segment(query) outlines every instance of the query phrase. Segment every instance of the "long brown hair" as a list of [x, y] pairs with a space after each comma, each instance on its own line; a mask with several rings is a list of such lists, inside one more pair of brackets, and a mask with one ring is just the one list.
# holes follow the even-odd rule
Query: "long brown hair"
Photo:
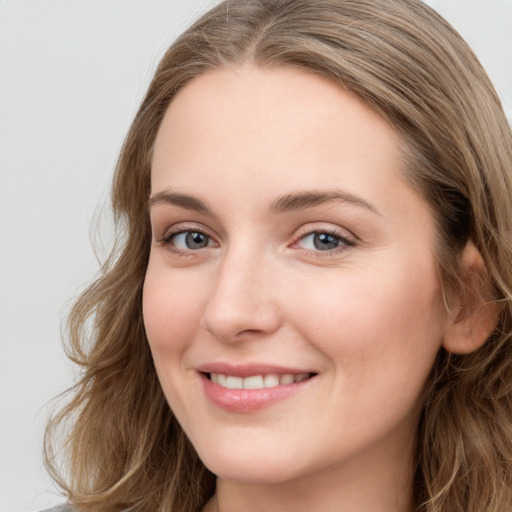
[[[141, 308], [141, 294], [150, 246], [150, 235], [147, 203], [150, 191], [150, 164], [154, 140], [164, 114], [176, 93], [193, 78], [209, 70], [251, 62], [259, 66], [293, 66], [325, 77], [350, 90], [381, 114], [402, 133], [407, 178], [429, 203], [437, 221], [439, 270], [449, 306], [449, 295], [469, 287], [458, 261], [462, 250], [470, 239], [483, 255], [496, 303], [500, 305], [497, 327], [482, 348], [464, 356], [440, 351], [428, 385], [418, 433], [416, 474], [413, 492], [413, 509], [424, 512], [502, 512], [512, 507], [512, 135], [496, 93], [473, 52], [448, 23], [418, 0], [228, 0], [213, 8], [182, 35], [164, 55], [127, 136], [115, 172], [111, 201], [120, 236], [98, 279], [80, 296], [69, 316], [69, 356], [83, 370], [70, 402], [51, 420], [47, 432], [47, 465], [74, 505], [83, 510], [112, 511], [122, 510], [191, 512], [200, 509], [214, 492], [214, 476], [201, 463], [170, 410], [158, 383], [145, 334]], [[62, 472], [57, 471], [57, 447], [62, 448], [66, 463]]]

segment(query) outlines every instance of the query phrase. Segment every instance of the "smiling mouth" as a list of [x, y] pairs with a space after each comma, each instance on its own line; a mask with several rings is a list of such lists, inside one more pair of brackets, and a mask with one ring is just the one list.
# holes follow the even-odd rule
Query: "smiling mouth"
[[290, 374], [292, 373], [278, 374], [274, 373], [255, 375], [246, 377], [242, 377], [218, 373], [205, 373], [206, 377], [212, 382], [224, 388], [231, 389], [258, 389], [273, 388], [286, 385], [295, 384], [312, 378], [316, 374], [312, 373], [308, 373]]

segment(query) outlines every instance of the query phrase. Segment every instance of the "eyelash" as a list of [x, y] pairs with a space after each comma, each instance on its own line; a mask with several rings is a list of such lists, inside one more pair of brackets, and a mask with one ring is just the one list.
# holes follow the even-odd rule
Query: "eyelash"
[[[209, 242], [214, 239], [202, 229], [196, 227], [190, 226], [192, 227], [183, 227], [179, 229], [166, 231], [160, 240], [160, 244], [167, 247], [172, 253], [185, 257], [194, 256], [199, 249], [180, 249], [171, 243], [174, 239], [180, 235], [189, 233], [193, 233], [202, 235], [208, 239]], [[208, 248], [208, 244], [207, 246], [204, 248]]]
[[356, 245], [356, 242], [352, 239], [334, 229], [316, 229], [312, 230], [310, 229], [299, 235], [295, 241], [290, 247], [294, 247], [298, 246], [299, 242], [305, 240], [306, 237], [318, 235], [327, 235], [335, 238], [339, 241], [339, 245], [334, 248], [326, 250], [314, 249], [310, 249], [302, 248], [308, 255], [312, 255], [316, 257], [327, 257], [339, 254]]
[[[312, 255], [316, 257], [326, 257], [336, 255], [356, 245], [355, 241], [338, 231], [331, 229], [309, 229], [300, 234], [290, 246], [294, 248], [299, 246], [299, 242], [309, 236], [320, 235], [327, 235], [335, 238], [339, 241], [339, 245], [334, 248], [326, 250], [314, 249], [301, 249], [308, 255]], [[203, 247], [195, 249], [180, 249], [171, 243], [174, 239], [180, 235], [193, 233], [201, 235], [207, 238], [209, 243], [213, 238], [202, 229], [195, 227], [185, 227], [174, 231], [170, 230], [165, 233], [160, 240], [160, 244], [167, 247], [172, 252], [177, 255], [187, 257], [192, 256], [201, 249], [205, 249], [212, 246], [207, 245]]]

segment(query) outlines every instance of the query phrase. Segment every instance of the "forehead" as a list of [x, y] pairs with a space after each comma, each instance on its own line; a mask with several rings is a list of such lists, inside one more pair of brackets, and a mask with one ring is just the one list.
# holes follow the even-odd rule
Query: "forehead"
[[169, 151], [161, 151], [180, 135], [180, 147], [186, 140], [187, 146], [198, 142], [214, 144], [218, 139], [231, 135], [231, 148], [224, 144], [222, 150], [225, 154], [236, 149], [236, 142], [251, 136], [253, 145], [263, 149], [278, 135], [281, 143], [301, 142], [305, 137], [313, 143], [312, 135], [331, 133], [326, 143], [337, 137], [346, 141], [365, 135], [376, 149], [396, 149], [400, 137], [388, 122], [358, 98], [330, 80], [292, 67], [259, 68], [251, 64], [233, 69], [217, 69], [196, 77], [180, 91], [169, 106], [158, 133], [153, 162], [154, 166], [158, 166], [160, 155], [168, 156]]
[[[289, 192], [286, 188], [301, 190], [316, 188], [341, 188], [357, 195], [364, 191], [370, 203], [375, 201], [371, 194], [389, 195], [386, 191], [401, 182], [402, 142], [396, 130], [381, 116], [353, 94], [325, 78], [293, 68], [263, 69], [250, 65], [234, 69], [218, 69], [195, 78], [178, 93], [166, 112], [156, 139], [152, 164], [152, 194], [157, 193], [170, 187], [186, 188], [193, 184], [198, 195], [211, 193], [213, 185], [223, 183], [223, 191], [238, 193], [250, 184], [250, 191], [261, 199], [277, 192]], [[397, 198], [388, 197], [391, 204]]]

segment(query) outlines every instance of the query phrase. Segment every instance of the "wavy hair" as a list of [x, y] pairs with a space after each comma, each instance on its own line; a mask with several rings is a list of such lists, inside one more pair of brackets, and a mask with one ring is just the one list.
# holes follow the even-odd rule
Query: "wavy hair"
[[461, 269], [460, 253], [470, 239], [483, 255], [494, 299], [499, 308], [497, 327], [480, 349], [468, 354], [450, 354], [440, 350], [427, 387], [417, 437], [417, 464], [413, 492], [413, 510], [420, 512], [502, 512], [512, 507], [512, 135], [498, 97], [477, 58], [456, 31], [434, 11], [417, 0], [228, 0], [214, 7], [177, 39], [162, 59], [128, 133], [115, 172], [111, 203], [120, 236], [98, 279], [83, 292], [71, 311], [68, 326], [68, 355], [81, 369], [81, 378], [73, 388], [71, 400], [49, 423], [46, 439], [47, 467], [78, 510], [110, 511], [185, 512], [199, 510], [214, 492], [215, 480], [194, 451], [165, 400], [155, 372], [143, 324], [141, 298], [150, 245], [148, 206], [152, 149], [164, 113], [178, 91], [197, 76], [215, 68], [234, 67], [249, 62], [261, 67], [290, 66], [326, 77], [355, 94], [383, 116], [402, 136], [407, 180], [422, 194], [434, 213], [437, 226], [437, 260], [448, 307], [452, 293], [485, 295]]

